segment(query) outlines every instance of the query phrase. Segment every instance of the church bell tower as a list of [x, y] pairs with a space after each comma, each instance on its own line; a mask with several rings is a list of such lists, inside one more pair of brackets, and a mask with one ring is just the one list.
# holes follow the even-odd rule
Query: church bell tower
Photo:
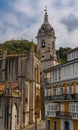
[[38, 43], [37, 48], [37, 52], [41, 52], [41, 71], [43, 71], [43, 70], [51, 67], [56, 65], [57, 64], [58, 64], [56, 52], [55, 47], [55, 42], [56, 38], [55, 33], [53, 28], [49, 23], [48, 19], [47, 8], [45, 10], [44, 20], [43, 23], [40, 28], [37, 35], [37, 45]]
[[47, 8], [45, 10], [44, 19], [43, 23], [39, 29], [37, 36], [37, 52], [40, 52], [41, 58], [41, 77], [40, 75], [41, 79], [40, 77], [41, 85], [41, 105], [42, 103], [41, 111], [41, 115], [43, 120], [45, 117], [45, 103], [44, 94], [45, 82], [44, 84], [45, 75], [44, 70], [45, 70], [54, 66], [58, 64], [59, 64], [57, 58], [57, 56], [55, 46], [55, 42], [56, 38], [54, 29], [53, 28], [49, 23], [48, 19]]

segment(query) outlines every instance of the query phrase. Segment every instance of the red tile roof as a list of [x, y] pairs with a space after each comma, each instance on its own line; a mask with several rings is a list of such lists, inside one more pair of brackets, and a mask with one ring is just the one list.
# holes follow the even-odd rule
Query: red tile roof
[[12, 91], [13, 90], [18, 86], [18, 82], [14, 82], [10, 83], [0, 83], [0, 91], [3, 91], [5, 87], [12, 87]]

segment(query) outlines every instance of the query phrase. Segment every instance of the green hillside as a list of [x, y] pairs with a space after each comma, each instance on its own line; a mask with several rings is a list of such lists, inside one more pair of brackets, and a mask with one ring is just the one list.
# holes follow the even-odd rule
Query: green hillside
[[17, 53], [21, 52], [21, 48], [22, 48], [24, 53], [28, 53], [32, 44], [33, 44], [36, 51], [36, 46], [38, 45], [34, 44], [36, 43], [30, 42], [27, 40], [9, 40], [11, 41], [7, 41], [2, 44], [0, 44], [0, 51], [4, 51], [4, 50], [9, 52], [12, 53]]
[[[30, 50], [32, 43], [34, 46], [36, 52], [37, 44], [34, 43], [27, 40], [9, 40], [11, 41], [7, 41], [2, 44], [0, 44], [0, 52], [4, 51], [8, 51], [10, 53], [20, 53], [21, 51], [21, 49], [24, 53], [28, 54]], [[67, 51], [72, 48], [65, 47], [67, 48], [64, 48], [60, 47], [58, 51], [57, 49], [57, 53], [59, 56], [59, 60], [61, 63], [65, 63], [67, 60], [66, 51]]]

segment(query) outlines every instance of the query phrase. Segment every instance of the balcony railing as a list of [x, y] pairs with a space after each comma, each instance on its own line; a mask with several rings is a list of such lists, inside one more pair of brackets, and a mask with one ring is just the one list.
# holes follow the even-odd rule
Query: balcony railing
[[69, 94], [57, 95], [49, 96], [45, 96], [45, 100], [48, 101], [60, 102], [61, 101], [70, 101], [68, 102], [72, 101], [76, 101], [74, 102], [78, 101], [78, 93], [74, 94]]
[[66, 112], [60, 111], [62, 112], [58, 111], [56, 113], [56, 117], [64, 118], [77, 119], [78, 121], [78, 113]]
[[56, 113], [56, 117], [68, 118], [72, 118], [72, 113], [70, 112], [66, 112], [60, 111], [62, 112], [58, 111]]
[[69, 112], [57, 111], [53, 111], [49, 110], [51, 111], [48, 110], [47, 112], [47, 116], [57, 118], [57, 117], [60, 118], [69, 119], [78, 120], [78, 113], [76, 112]]

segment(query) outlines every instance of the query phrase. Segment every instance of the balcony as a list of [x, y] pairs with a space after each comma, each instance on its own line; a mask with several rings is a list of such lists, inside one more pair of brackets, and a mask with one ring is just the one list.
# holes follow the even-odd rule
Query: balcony
[[65, 101], [72, 102], [72, 101], [77, 102], [78, 100], [78, 93], [74, 94], [69, 94], [57, 95], [49, 96], [45, 96], [45, 101], [49, 101], [58, 102], [67, 102]]
[[58, 111], [56, 113], [56, 117], [64, 118], [68, 119], [72, 119], [75, 120], [73, 119], [78, 120], [78, 113], [66, 112], [60, 111], [62, 112]]
[[68, 118], [72, 119], [72, 113], [70, 112], [66, 112], [60, 111], [62, 112], [58, 111], [56, 113], [56, 117], [64, 118]]
[[49, 110], [46, 112], [48, 117], [61, 118], [65, 119], [69, 119], [78, 120], [78, 113], [76, 112], [70, 112], [58, 111], [53, 111]]

